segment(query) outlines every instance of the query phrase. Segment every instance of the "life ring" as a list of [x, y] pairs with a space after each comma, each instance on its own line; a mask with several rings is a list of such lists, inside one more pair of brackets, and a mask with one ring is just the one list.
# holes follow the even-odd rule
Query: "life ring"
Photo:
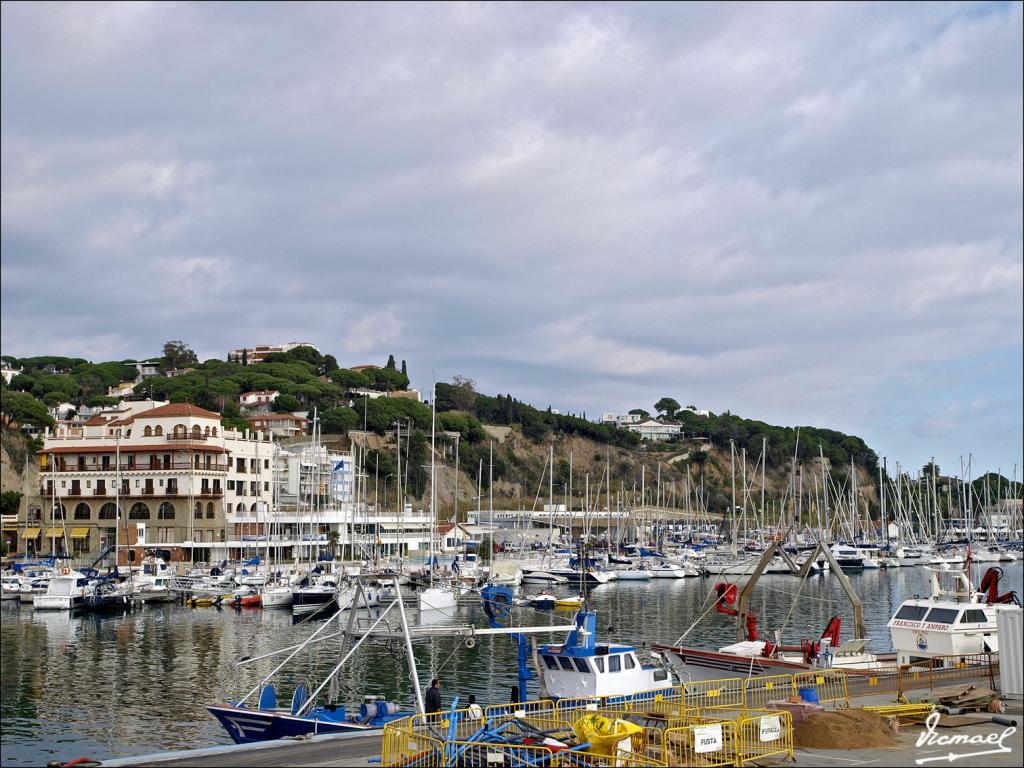
[[62, 575], [69, 575], [71, 572], [70, 568], [66, 567], [62, 567], [61, 572]]

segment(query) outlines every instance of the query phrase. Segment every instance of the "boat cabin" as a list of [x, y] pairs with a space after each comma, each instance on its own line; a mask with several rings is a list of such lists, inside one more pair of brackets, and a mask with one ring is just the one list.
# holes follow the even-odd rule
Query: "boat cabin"
[[538, 649], [538, 664], [544, 689], [551, 698], [631, 695], [644, 691], [671, 687], [672, 681], [667, 670], [659, 667], [642, 665], [637, 657], [635, 648], [629, 645], [596, 644], [596, 613], [584, 611], [577, 614], [574, 628], [569, 633], [564, 643], [540, 645]]
[[896, 651], [898, 664], [912, 664], [943, 656], [963, 656], [998, 652], [997, 615], [1000, 610], [1021, 610], [1019, 606], [991, 604], [985, 601], [982, 593], [975, 590], [963, 570], [928, 568], [932, 576], [932, 595], [928, 598], [915, 597], [904, 601], [888, 623], [893, 647]]

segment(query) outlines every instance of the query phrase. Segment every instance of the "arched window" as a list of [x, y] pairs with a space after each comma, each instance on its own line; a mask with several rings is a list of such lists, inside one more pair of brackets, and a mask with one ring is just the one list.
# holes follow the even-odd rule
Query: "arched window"
[[157, 436], [161, 436], [163, 435], [163, 431], [162, 426], [158, 425], [157, 425], [154, 430], [154, 434]]
[[117, 515], [117, 509], [115, 504], [111, 502], [106, 502], [101, 508], [98, 515], [99, 519], [116, 519]]
[[257, 503], [254, 502], [251, 506], [250, 511], [255, 514], [256, 513], [258, 508]]
[[201, 502], [195, 502], [194, 517], [196, 519], [202, 519], [202, 506]]
[[183, 424], [177, 424], [173, 429], [173, 433], [175, 438], [182, 438], [187, 437], [187, 427]]
[[152, 436], [153, 431], [151, 427], [147, 425], [144, 429], [143, 434], [143, 436], [147, 436], [145, 437]]
[[129, 514], [129, 519], [138, 520], [146, 520], [150, 519], [150, 512], [149, 507], [144, 503], [138, 502], [131, 507]]
[[235, 509], [236, 513], [244, 513], [245, 511], [245, 506], [243, 503], [239, 502], [236, 505]]
[[89, 520], [91, 516], [91, 510], [88, 504], [84, 503], [80, 503], [75, 507], [74, 519], [79, 520]]
[[204, 436], [209, 437], [211, 432], [210, 426], [206, 426], [204, 430]]
[[212, 435], [213, 437], [217, 437], [218, 435], [218, 429], [215, 425], [212, 430]]
[[215, 517], [215, 513], [214, 506], [213, 502], [207, 502], [206, 515], [207, 519], [212, 519]]
[[53, 519], [67, 520], [67, 513], [66, 509], [62, 503], [58, 503], [53, 506]]
[[192, 435], [194, 438], [198, 438], [202, 436], [202, 431], [200, 425], [194, 425], [192, 429]]
[[158, 509], [158, 519], [175, 519], [175, 508], [170, 502], [166, 502], [161, 503]]

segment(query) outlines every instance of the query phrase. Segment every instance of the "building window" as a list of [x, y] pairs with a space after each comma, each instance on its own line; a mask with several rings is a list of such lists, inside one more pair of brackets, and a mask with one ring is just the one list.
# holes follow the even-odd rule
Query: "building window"
[[137, 502], [130, 510], [129, 515], [129, 519], [140, 520], [146, 520], [150, 519], [150, 511], [147, 505], [141, 502]]
[[175, 507], [169, 502], [162, 502], [158, 509], [158, 519], [175, 519]]
[[76, 520], [88, 520], [91, 516], [91, 509], [86, 503], [80, 503], [75, 507], [74, 518]]
[[214, 506], [212, 502], [207, 502], [206, 515], [207, 519], [213, 519], [215, 516], [215, 510]]
[[147, 437], [152, 436], [152, 429], [151, 427], [147, 425], [144, 429], [143, 434], [143, 436]]
[[195, 502], [194, 519], [202, 519], [202, 506], [201, 502]]
[[226, 483], [227, 490], [232, 490], [232, 492], [235, 488], [235, 481], [233, 480], [227, 480]]
[[162, 426], [158, 425], [157, 425], [154, 430], [154, 434], [157, 436], [161, 436], [163, 435], [163, 431]]
[[109, 502], [103, 505], [100, 510], [98, 515], [99, 519], [116, 519], [116, 515], [117, 509], [115, 503]]

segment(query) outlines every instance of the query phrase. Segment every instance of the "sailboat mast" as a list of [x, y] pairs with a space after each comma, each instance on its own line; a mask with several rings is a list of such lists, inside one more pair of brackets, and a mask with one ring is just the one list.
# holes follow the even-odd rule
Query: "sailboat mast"
[[430, 482], [431, 486], [429, 507], [431, 523], [431, 528], [429, 552], [430, 560], [430, 586], [433, 588], [435, 572], [434, 564], [435, 550], [434, 550], [436, 531], [435, 486], [435, 458], [434, 454], [436, 431], [436, 381], [432, 384], [431, 403], [431, 448], [430, 471]]

